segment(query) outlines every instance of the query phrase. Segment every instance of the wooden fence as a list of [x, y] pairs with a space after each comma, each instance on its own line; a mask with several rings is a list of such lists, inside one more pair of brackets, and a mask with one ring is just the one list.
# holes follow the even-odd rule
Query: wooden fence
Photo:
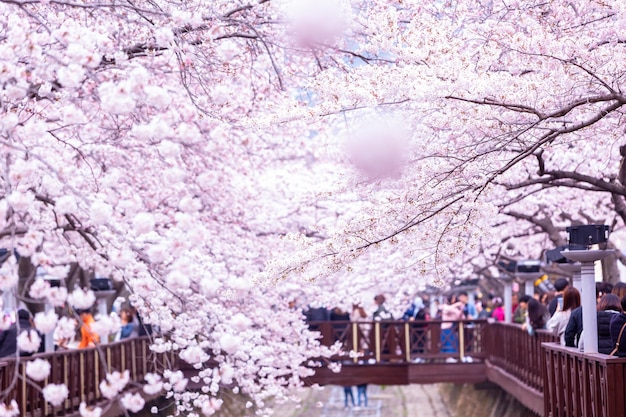
[[[106, 377], [106, 373], [129, 370], [131, 387], [142, 382], [146, 373], [153, 372], [161, 373], [171, 358], [164, 354], [155, 354], [149, 350], [149, 337], [145, 336], [125, 339], [119, 342], [98, 346], [100, 347], [75, 350], [60, 350], [53, 353], [37, 354], [29, 357], [13, 358], [3, 358], [0, 362], [0, 381], [2, 389], [2, 400], [8, 404], [13, 399], [19, 404], [21, 416], [35, 417], [75, 415], [82, 401], [92, 406], [105, 401], [98, 384]], [[65, 384], [69, 392], [68, 397], [61, 405], [54, 407], [44, 400], [41, 390], [47, 383]], [[27, 362], [39, 358], [46, 359], [51, 365], [50, 374], [46, 380], [38, 382], [28, 378], [25, 371]]]
[[601, 354], [586, 354], [575, 348], [564, 347], [556, 343], [543, 343], [543, 351], [546, 364], [545, 371], [546, 382], [544, 396], [544, 416], [549, 417], [626, 417], [626, 358], [613, 357]]
[[[364, 322], [336, 321], [310, 322], [310, 329], [321, 332], [321, 342], [328, 346], [338, 342], [342, 343], [342, 353], [331, 359], [357, 363], [364, 362], [411, 362], [417, 359], [429, 361], [443, 360], [451, 358], [463, 361], [469, 356], [474, 360], [483, 360], [486, 356], [483, 345], [487, 320], [444, 321], [440, 320], [415, 321], [384, 320]], [[449, 331], [442, 331], [442, 327], [449, 327]], [[446, 346], [451, 348], [446, 350]]]

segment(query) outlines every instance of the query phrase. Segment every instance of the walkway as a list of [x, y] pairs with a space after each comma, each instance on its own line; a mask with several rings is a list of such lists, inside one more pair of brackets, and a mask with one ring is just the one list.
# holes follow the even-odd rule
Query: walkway
[[[284, 405], [277, 408], [275, 415], [283, 417], [416, 417], [451, 417], [452, 415], [448, 410], [439, 392], [439, 387], [433, 383], [425, 385], [391, 386], [382, 387], [377, 385], [368, 386], [368, 407], [345, 408], [343, 387], [337, 386], [327, 386], [321, 389], [310, 388], [305, 390], [300, 396], [302, 404], [297, 408], [292, 404]], [[354, 392], [356, 397], [356, 388]]]

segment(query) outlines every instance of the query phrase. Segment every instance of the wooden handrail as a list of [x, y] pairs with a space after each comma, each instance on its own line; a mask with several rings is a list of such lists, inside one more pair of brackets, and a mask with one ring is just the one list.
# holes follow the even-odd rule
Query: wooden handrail
[[526, 330], [522, 329], [522, 325], [497, 322], [488, 326], [484, 349], [487, 353], [489, 361], [494, 365], [503, 370], [524, 384], [540, 392], [544, 390], [544, 373], [545, 363], [541, 348], [543, 342], [559, 342], [559, 337], [545, 330], [537, 330], [534, 336], [530, 336]]
[[[49, 415], [67, 415], [76, 413], [82, 401], [93, 405], [105, 400], [99, 389], [99, 384], [108, 372], [130, 370], [130, 383], [141, 383], [148, 372], [162, 372], [171, 358], [164, 354], [155, 354], [149, 350], [150, 340], [148, 336], [128, 338], [117, 342], [79, 350], [70, 349], [18, 358], [3, 358], [0, 362], [0, 382], [5, 394], [0, 400], [7, 402], [14, 400], [19, 404], [21, 416], [37, 417]], [[41, 390], [47, 383], [66, 384], [69, 394], [67, 399], [61, 405], [54, 407], [44, 401]], [[45, 381], [36, 382], [26, 376], [26, 363], [38, 358], [47, 359], [51, 365], [50, 375]]]
[[[320, 340], [323, 345], [330, 346], [337, 342], [343, 343], [342, 353], [330, 359], [341, 361], [375, 361], [410, 362], [418, 358], [429, 360], [454, 358], [459, 360], [468, 357], [481, 360], [487, 356], [482, 346], [488, 321], [484, 319], [468, 320], [447, 321], [441, 320], [415, 321], [393, 320], [350, 322], [352, 321], [315, 321], [309, 322], [310, 329], [320, 331]], [[450, 327], [450, 331], [442, 331], [442, 326]], [[451, 349], [443, 349], [447, 346]]]
[[546, 343], [542, 344], [546, 365], [546, 389], [544, 393], [544, 415], [555, 417], [584, 417], [588, 416], [601, 417], [621, 417], [626, 415], [626, 358], [621, 358], [600, 354], [583, 353], [576, 348], [564, 347], [557, 343]]

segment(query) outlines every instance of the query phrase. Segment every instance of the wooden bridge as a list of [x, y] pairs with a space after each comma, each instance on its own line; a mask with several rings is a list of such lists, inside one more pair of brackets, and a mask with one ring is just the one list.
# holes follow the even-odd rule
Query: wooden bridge
[[[577, 349], [560, 346], [558, 337], [546, 331], [539, 331], [532, 337], [518, 324], [490, 323], [485, 320], [466, 320], [454, 322], [452, 336], [442, 331], [443, 321], [433, 320], [426, 322], [386, 321], [364, 323], [338, 322], [316, 322], [310, 324], [321, 332], [323, 344], [329, 345], [339, 340], [344, 345], [344, 353], [332, 359], [342, 364], [339, 374], [325, 368], [319, 370], [307, 383], [347, 385], [366, 383], [391, 385], [419, 383], [495, 383], [539, 416], [550, 417], [626, 417], [626, 359], [599, 354], [584, 354]], [[450, 336], [459, 348], [454, 352], [443, 352], [441, 348], [450, 342]]]
[[[315, 375], [306, 382], [310, 384], [356, 385], [362, 383], [391, 385], [419, 383], [479, 383], [490, 382], [498, 385], [540, 416], [551, 417], [626, 417], [626, 359], [597, 354], [584, 354], [575, 349], [562, 347], [552, 334], [540, 331], [530, 337], [519, 325], [489, 322], [482, 320], [467, 320], [447, 323], [434, 320], [426, 322], [385, 321], [381, 322], [313, 322], [311, 327], [320, 331], [322, 343], [330, 345], [338, 341], [343, 344], [343, 353], [330, 360], [342, 366], [339, 372], [333, 372], [328, 367], [318, 368]], [[150, 353], [148, 337], [143, 337], [81, 350], [70, 350], [24, 358], [18, 363], [11, 359], [0, 362], [1, 401], [6, 402], [14, 399], [18, 402], [22, 416], [36, 417], [59, 416], [76, 416], [81, 402], [95, 405], [105, 401], [98, 385], [106, 372], [129, 370], [131, 379], [130, 389], [139, 389], [147, 372], [159, 372], [178, 363], [172, 355]], [[48, 358], [52, 365], [49, 377], [38, 385], [26, 380], [25, 362], [40, 357]], [[65, 383], [69, 391], [68, 399], [62, 404], [54, 407], [44, 401], [40, 388], [48, 383]], [[107, 416], [122, 415], [122, 410], [108, 409]], [[445, 346], [452, 346], [454, 351], [446, 351]], [[451, 330], [441, 330], [452, 324]]]

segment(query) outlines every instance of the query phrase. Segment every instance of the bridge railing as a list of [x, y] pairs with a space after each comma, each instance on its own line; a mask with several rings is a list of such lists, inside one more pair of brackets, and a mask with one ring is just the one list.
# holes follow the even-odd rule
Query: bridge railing
[[464, 360], [470, 356], [472, 360], [482, 360], [487, 356], [484, 347], [485, 329], [488, 324], [487, 320], [469, 320], [447, 321], [439, 320], [417, 321], [384, 320], [380, 321], [331, 321], [309, 322], [310, 329], [320, 332], [322, 344], [329, 346], [337, 342], [342, 343], [342, 353], [332, 360], [352, 361], [355, 363], [373, 361], [411, 362], [417, 360], [431, 361], [451, 358]]
[[[105, 400], [100, 390], [99, 383], [112, 371], [130, 371], [130, 385], [142, 382], [147, 372], [162, 373], [165, 363], [171, 359], [164, 354], [156, 354], [149, 349], [150, 337], [144, 336], [125, 339], [119, 342], [104, 344], [98, 347], [75, 350], [62, 350], [18, 358], [3, 358], [0, 362], [0, 381], [3, 402], [16, 401], [20, 408], [20, 415], [32, 417], [75, 415], [82, 401], [92, 406]], [[47, 383], [66, 384], [69, 393], [68, 397], [61, 405], [54, 407], [44, 400], [41, 390]], [[51, 364], [50, 375], [42, 382], [33, 381], [26, 374], [26, 363], [38, 358], [46, 359]]]
[[489, 326], [486, 334], [484, 350], [488, 353], [489, 362], [514, 377], [519, 381], [539, 392], [543, 392], [544, 386], [544, 378], [545, 358], [542, 352], [542, 343], [549, 342], [559, 342], [559, 337], [545, 330], [539, 330], [532, 336], [518, 324], [511, 324], [496, 322]]
[[584, 353], [575, 348], [564, 347], [557, 343], [543, 343], [543, 350], [546, 366], [546, 389], [544, 393], [544, 415], [554, 417], [611, 417], [626, 416], [626, 358], [621, 358], [600, 354]]

